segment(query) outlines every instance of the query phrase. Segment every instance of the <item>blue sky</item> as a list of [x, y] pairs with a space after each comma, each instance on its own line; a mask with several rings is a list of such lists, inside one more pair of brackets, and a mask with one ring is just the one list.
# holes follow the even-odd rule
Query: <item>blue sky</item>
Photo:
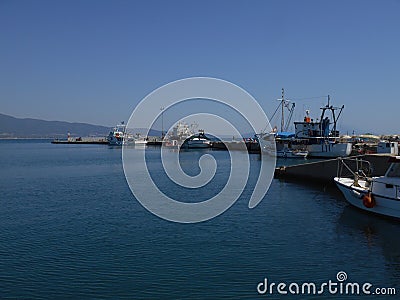
[[336, 0], [332, 1], [121, 1], [97, 1], [93, 0], [73, 1], [13, 1], [1, 0], [0, 5], [0, 112], [14, 116], [90, 123], [111, 126], [122, 120], [127, 120], [136, 104], [151, 91], [171, 81], [194, 76], [207, 76], [221, 78], [237, 84], [252, 94], [269, 116], [273, 113], [283, 86], [289, 99], [314, 98], [297, 101], [296, 119], [302, 118], [304, 109], [309, 108], [314, 116], [325, 99], [313, 97], [331, 94], [332, 103], [346, 106], [340, 124], [343, 132], [399, 133], [400, 91], [400, 1], [393, 0], [375, 1]]

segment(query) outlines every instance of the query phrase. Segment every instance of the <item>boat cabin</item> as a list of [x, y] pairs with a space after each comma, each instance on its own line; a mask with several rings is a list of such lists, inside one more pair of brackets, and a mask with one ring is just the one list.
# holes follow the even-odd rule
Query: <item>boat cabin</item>
[[394, 156], [389, 159], [389, 161], [391, 164], [387, 171], [386, 170], [385, 176], [374, 179], [372, 185], [372, 192], [376, 195], [384, 196], [384, 197], [393, 199], [400, 200], [400, 156]]
[[377, 149], [377, 153], [382, 154], [384, 153], [388, 153], [392, 155], [398, 155], [398, 142], [380, 141], [378, 144]]
[[[332, 137], [334, 138], [339, 137], [339, 131], [336, 130], [337, 121], [339, 118], [345, 106], [339, 107], [333, 107], [330, 103], [330, 98], [328, 95], [328, 103], [325, 107], [321, 107], [321, 114], [319, 119], [317, 119], [315, 123], [314, 120], [309, 117], [309, 110], [306, 111], [306, 115], [303, 122], [294, 122], [295, 128], [295, 134], [296, 138], [325, 138]], [[330, 112], [330, 118], [326, 115]], [[332, 129], [330, 128], [332, 124]], [[338, 113], [335, 112], [338, 111]]]

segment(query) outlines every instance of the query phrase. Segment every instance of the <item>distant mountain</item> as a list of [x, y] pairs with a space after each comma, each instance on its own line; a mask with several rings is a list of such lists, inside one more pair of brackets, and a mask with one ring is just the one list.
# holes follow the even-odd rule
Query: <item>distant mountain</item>
[[74, 123], [58, 121], [49, 121], [27, 118], [17, 118], [0, 113], [0, 138], [66, 138], [69, 132], [73, 136], [81, 137], [88, 136], [106, 136], [111, 129], [108, 127], [83, 123]]

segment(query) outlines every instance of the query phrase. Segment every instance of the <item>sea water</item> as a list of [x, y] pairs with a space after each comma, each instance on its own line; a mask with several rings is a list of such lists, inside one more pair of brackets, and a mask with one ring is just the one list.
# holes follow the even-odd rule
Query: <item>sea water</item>
[[[47, 299], [77, 298], [84, 299], [224, 299], [290, 298], [290, 295], [279, 295], [275, 289], [272, 293], [260, 294], [256, 287], [262, 282], [291, 283], [337, 281], [336, 277], [339, 272], [346, 272], [347, 282], [372, 283], [374, 287], [395, 287], [400, 294], [400, 222], [375, 216], [350, 207], [335, 187], [274, 179], [264, 200], [254, 209], [248, 209], [248, 201], [255, 183], [260, 162], [259, 155], [250, 154], [251, 170], [249, 182], [238, 201], [222, 215], [206, 222], [194, 224], [182, 224], [166, 221], [151, 214], [134, 198], [124, 177], [121, 159], [121, 149], [102, 145], [54, 145], [46, 140], [2, 140], [0, 144], [0, 298]], [[218, 188], [224, 185], [230, 166], [229, 155], [223, 151], [207, 151], [218, 161], [219, 177], [196, 198], [196, 190], [188, 191], [187, 198], [196, 199], [217, 193]], [[183, 153], [183, 168], [196, 173], [200, 151]], [[148, 158], [154, 172], [161, 167], [157, 148], [148, 148]], [[160, 174], [157, 181], [167, 190], [171, 182]], [[317, 298], [333, 296], [326, 292]]]

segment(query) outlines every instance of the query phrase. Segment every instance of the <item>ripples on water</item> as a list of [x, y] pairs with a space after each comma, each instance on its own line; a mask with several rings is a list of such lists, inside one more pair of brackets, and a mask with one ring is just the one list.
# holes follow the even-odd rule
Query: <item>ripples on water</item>
[[[123, 174], [121, 160], [121, 149], [95, 145], [52, 145], [47, 141], [0, 141], [0, 189], [1, 193], [0, 228], [0, 298], [43, 298], [186, 299], [253, 299], [257, 297], [256, 285], [265, 277], [274, 282], [334, 281], [338, 271], [346, 271], [350, 281], [370, 282], [378, 286], [399, 288], [400, 274], [400, 227], [398, 222], [369, 215], [349, 207], [335, 188], [286, 182], [274, 179], [266, 197], [255, 209], [249, 210], [247, 206], [259, 162], [257, 155], [251, 155], [252, 171], [250, 181], [242, 196], [227, 212], [212, 220], [198, 224], [176, 224], [159, 219], [144, 209], [132, 196]], [[215, 152], [215, 156], [220, 164], [220, 178], [213, 188], [223, 185], [230, 158], [223, 152]]]

